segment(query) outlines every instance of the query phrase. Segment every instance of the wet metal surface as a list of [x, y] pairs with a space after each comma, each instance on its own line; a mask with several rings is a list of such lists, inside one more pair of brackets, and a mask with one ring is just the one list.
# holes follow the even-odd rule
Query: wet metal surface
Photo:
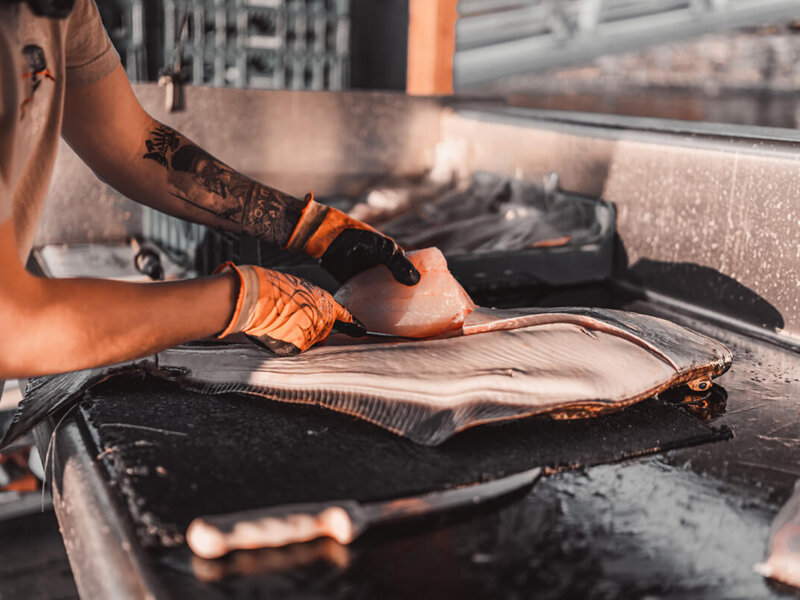
[[[337, 564], [323, 554], [314, 566], [328, 569], [327, 577], [316, 577], [304, 569], [266, 572], [248, 579], [263, 592], [290, 592], [288, 598], [314, 592], [317, 597], [346, 598], [428, 598], [457, 597], [476, 598], [769, 598], [775, 594], [748, 566], [761, 558], [761, 549], [752, 541], [766, 536], [772, 508], [753, 500], [745, 510], [732, 509], [729, 498], [742, 490], [666, 465], [658, 457], [632, 463], [597, 467], [585, 472], [561, 473], [541, 482], [524, 498], [478, 518], [441, 524], [438, 528], [374, 537], [347, 550], [347, 562]], [[223, 598], [246, 589], [248, 578], [233, 578], [218, 583], [216, 592]], [[269, 571], [270, 554], [261, 554], [267, 559], [262, 566]]]
[[[733, 352], [733, 365], [729, 372], [720, 377], [716, 382], [728, 391], [727, 411], [715, 420], [714, 424], [730, 426], [736, 434], [731, 441], [720, 444], [713, 444], [673, 453], [669, 459], [671, 464], [690, 467], [694, 471], [748, 486], [772, 501], [782, 503], [790, 496], [794, 481], [800, 478], [800, 356], [796, 353], [691, 319], [684, 319], [682, 323], [724, 342]], [[640, 305], [634, 304], [633, 309], [644, 310]], [[670, 313], [654, 311], [662, 316]]]
[[558, 474], [539, 482], [527, 496], [484, 515], [449, 519], [404, 531], [394, 530], [369, 537], [349, 548], [320, 545], [298, 560], [309, 562], [288, 569], [290, 550], [255, 553], [212, 564], [196, 560], [193, 569], [203, 578], [221, 577], [225, 569], [242, 569], [241, 560], [249, 558], [249, 575], [223, 577], [212, 585], [191, 583], [192, 575], [172, 573], [166, 577], [176, 594], [192, 587], [208, 598], [244, 597], [246, 589], [285, 597], [356, 598], [672, 598], [747, 599], [779, 597], [750, 566], [763, 558], [760, 540], [765, 539], [774, 508], [758, 497], [741, 500], [744, 489], [667, 464], [661, 457]]

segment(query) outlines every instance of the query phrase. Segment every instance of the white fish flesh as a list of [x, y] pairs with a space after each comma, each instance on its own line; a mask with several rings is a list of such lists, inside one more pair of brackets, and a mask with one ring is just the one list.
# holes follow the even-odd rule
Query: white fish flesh
[[421, 273], [420, 282], [413, 286], [406, 286], [396, 281], [386, 267], [379, 265], [353, 277], [338, 290], [335, 296], [336, 300], [351, 311], [370, 331], [404, 337], [421, 338], [436, 336], [445, 332], [460, 329], [467, 315], [474, 310], [475, 306], [471, 299], [447, 268], [446, 259], [437, 248], [426, 248], [406, 255]]

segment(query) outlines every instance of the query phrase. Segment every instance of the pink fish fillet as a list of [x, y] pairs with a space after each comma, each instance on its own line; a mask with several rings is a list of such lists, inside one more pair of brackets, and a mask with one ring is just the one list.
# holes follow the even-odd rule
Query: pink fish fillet
[[420, 282], [414, 286], [406, 286], [397, 282], [385, 266], [379, 265], [355, 276], [342, 286], [335, 296], [336, 300], [351, 311], [370, 331], [406, 337], [425, 338], [461, 328], [466, 317], [474, 310], [475, 306], [469, 296], [448, 270], [446, 260], [438, 248], [427, 248], [417, 251], [409, 252], [407, 256], [420, 272], [421, 276]]

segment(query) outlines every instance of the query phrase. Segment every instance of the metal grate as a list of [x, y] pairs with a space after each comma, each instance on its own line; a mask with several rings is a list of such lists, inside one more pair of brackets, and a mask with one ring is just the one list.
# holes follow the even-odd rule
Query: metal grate
[[115, 2], [108, 0], [98, 0], [97, 4], [104, 25], [114, 46], [118, 52], [125, 67], [127, 75], [131, 81], [143, 81], [148, 79], [147, 66], [147, 54], [145, 13], [144, 0], [126, 0], [122, 2]]
[[204, 264], [202, 270], [198, 268], [196, 256], [205, 239], [211, 234], [211, 230], [204, 226], [173, 217], [146, 206], [143, 212], [142, 235], [145, 240], [156, 242], [158, 246], [168, 254], [173, 260], [191, 270], [195, 270], [206, 275], [209, 271], [209, 267]]
[[460, 90], [508, 76], [577, 63], [605, 54], [627, 51], [693, 36], [745, 26], [763, 24], [771, 19], [795, 18], [800, 15], [800, 4], [795, 0], [461, 0], [459, 4], [460, 17], [456, 26], [456, 51], [454, 59], [454, 85]]
[[255, 264], [265, 266], [279, 266], [290, 267], [301, 263], [314, 264], [311, 260], [302, 255], [277, 248], [265, 242], [188, 222], [149, 208], [144, 212], [142, 236], [146, 240], [154, 243], [169, 256], [172, 261], [199, 275], [208, 275], [224, 261], [230, 260], [239, 264]]
[[350, 0], [191, 0], [180, 2], [166, 0], [164, 4], [165, 64], [172, 64], [184, 11], [188, 11], [186, 38], [182, 47], [183, 69], [187, 71], [192, 84], [264, 89], [339, 90], [346, 88], [349, 80]]

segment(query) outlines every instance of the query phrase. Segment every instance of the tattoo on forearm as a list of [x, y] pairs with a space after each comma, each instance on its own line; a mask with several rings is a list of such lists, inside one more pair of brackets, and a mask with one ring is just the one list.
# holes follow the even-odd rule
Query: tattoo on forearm
[[159, 125], [155, 130], [151, 131], [151, 138], [146, 141], [147, 153], [143, 154], [143, 158], [154, 160], [164, 167], [168, 169], [167, 154], [176, 151], [179, 145], [179, 137], [175, 131], [167, 127]]
[[236, 224], [241, 232], [282, 246], [286, 244], [300, 218], [305, 202], [257, 182], [235, 171], [170, 128], [160, 124], [150, 132], [143, 158], [153, 160], [168, 171], [168, 183], [174, 196], [218, 217], [221, 227], [226, 222]]

